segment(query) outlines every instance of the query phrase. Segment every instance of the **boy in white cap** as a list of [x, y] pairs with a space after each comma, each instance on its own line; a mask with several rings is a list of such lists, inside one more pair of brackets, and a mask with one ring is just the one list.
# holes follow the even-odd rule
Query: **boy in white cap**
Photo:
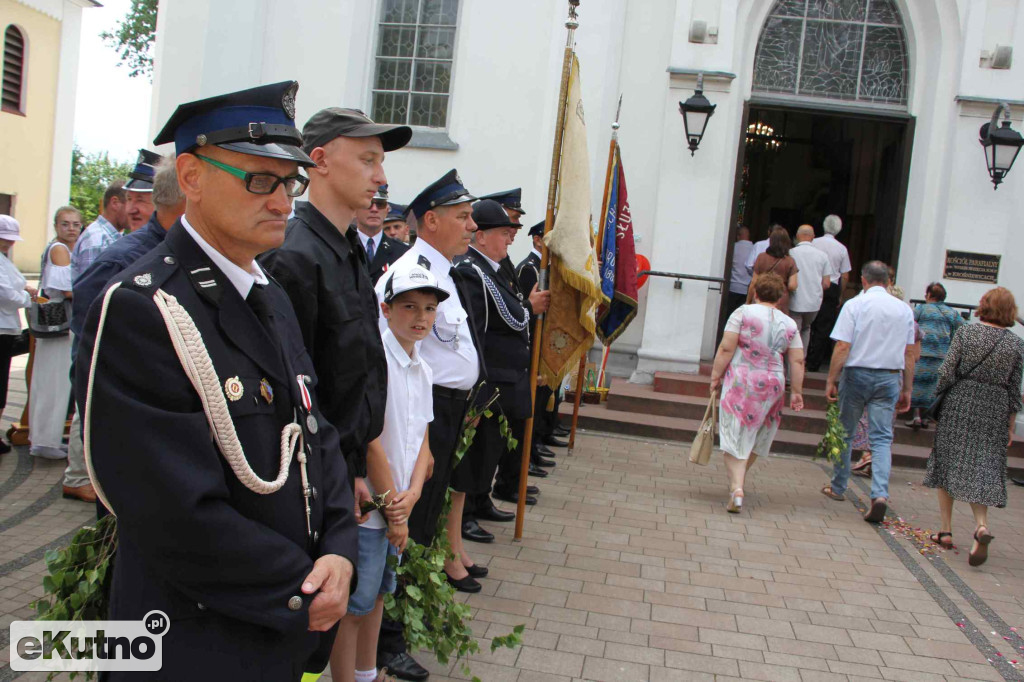
[[[385, 672], [376, 670], [377, 644], [383, 612], [383, 594], [395, 592], [396, 574], [387, 564], [388, 554], [401, 554], [409, 538], [408, 518], [422, 491], [423, 484], [429, 476], [432, 460], [427, 434], [428, 424], [433, 420], [432, 397], [433, 373], [418, 353], [418, 344], [433, 328], [438, 304], [449, 297], [432, 273], [420, 265], [411, 263], [390, 270], [385, 276], [381, 307], [387, 326], [382, 335], [388, 370], [387, 394], [382, 435], [369, 443], [367, 454], [367, 480], [371, 493], [386, 505], [383, 512], [373, 510], [359, 528], [358, 586], [350, 596], [346, 615], [342, 620], [331, 658], [331, 669], [338, 679], [371, 682], [384, 678]], [[354, 678], [347, 673], [354, 670]]]

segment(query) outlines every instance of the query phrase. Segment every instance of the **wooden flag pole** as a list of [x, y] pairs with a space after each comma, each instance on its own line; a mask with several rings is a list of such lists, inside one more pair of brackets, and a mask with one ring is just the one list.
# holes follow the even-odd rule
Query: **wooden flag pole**
[[[600, 273], [600, 264], [603, 260], [603, 242], [605, 223], [609, 207], [610, 192], [617, 141], [617, 133], [620, 126], [618, 121], [621, 109], [622, 97], [620, 94], [615, 119], [612, 125], [612, 133], [610, 141], [601, 216], [596, 244], [596, 251], [598, 259]], [[588, 353], [584, 352], [581, 356], [577, 372], [572, 419], [568, 444], [568, 455], [573, 456], [582, 394], [585, 386], [584, 376]], [[600, 388], [600, 380], [597, 387]]]
[[[578, 25], [577, 8], [581, 0], [569, 0], [569, 17], [565, 24], [567, 31], [567, 38], [564, 52], [553, 149], [544, 231], [545, 236], [553, 226], [562, 144], [574, 43], [574, 33]], [[534, 416], [536, 409], [536, 404], [526, 421], [522, 445], [514, 540], [521, 540], [525, 518], [526, 494], [533, 437]], [[543, 329], [544, 314], [536, 316], [534, 326], [530, 372], [530, 389], [531, 399], [535, 404]], [[538, 291], [548, 290], [548, 269], [549, 253], [545, 242], [542, 246], [540, 269], [537, 287]]]

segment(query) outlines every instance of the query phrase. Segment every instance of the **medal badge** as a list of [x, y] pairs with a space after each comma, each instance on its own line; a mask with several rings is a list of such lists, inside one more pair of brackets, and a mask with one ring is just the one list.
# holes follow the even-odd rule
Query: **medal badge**
[[225, 382], [224, 388], [227, 398], [232, 401], [237, 401], [241, 399], [244, 393], [244, 387], [239, 377], [235, 376], [228, 379]]
[[274, 399], [273, 390], [269, 382], [266, 378], [262, 378], [260, 382], [260, 394], [268, 404], [272, 404]]

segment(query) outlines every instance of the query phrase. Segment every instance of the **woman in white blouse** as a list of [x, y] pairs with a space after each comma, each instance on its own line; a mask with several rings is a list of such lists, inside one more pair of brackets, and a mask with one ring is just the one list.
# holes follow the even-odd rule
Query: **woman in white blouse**
[[[30, 454], [49, 459], [62, 459], [67, 457], [67, 448], [62, 443], [65, 424], [69, 410], [70, 394], [71, 336], [68, 330], [62, 336], [36, 337], [29, 401]], [[51, 302], [71, 298], [72, 280], [70, 263], [71, 254], [82, 228], [82, 216], [76, 208], [65, 206], [57, 210], [54, 221], [56, 237], [45, 249], [41, 261], [40, 294]]]
[[[23, 329], [20, 310], [30, 305], [32, 296], [36, 295], [36, 289], [26, 284], [26, 280], [10, 259], [10, 251], [15, 243], [22, 240], [18, 221], [8, 215], [0, 215], [0, 294], [0, 415], [6, 404], [10, 365], [13, 348]], [[0, 454], [11, 451], [10, 445], [0, 440]]]

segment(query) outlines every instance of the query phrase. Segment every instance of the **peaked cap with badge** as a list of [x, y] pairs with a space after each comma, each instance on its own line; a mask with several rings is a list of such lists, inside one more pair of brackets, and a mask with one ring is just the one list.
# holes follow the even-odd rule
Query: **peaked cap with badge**
[[521, 200], [522, 192], [521, 188], [515, 188], [513, 189], [494, 193], [480, 197], [481, 200], [488, 199], [496, 201], [504, 207], [515, 211], [524, 216], [527, 212], [522, 208], [522, 204]]
[[428, 211], [441, 206], [447, 206], [476, 201], [476, 197], [470, 194], [468, 190], [464, 187], [456, 169], [453, 169], [424, 189], [410, 204], [408, 209], [419, 219]]
[[[165, 612], [173, 624], [163, 637], [164, 661], [159, 680], [299, 679], [304, 671], [321, 671], [327, 663], [335, 633], [310, 632], [310, 606], [316, 594], [304, 594], [301, 587], [318, 559], [335, 554], [355, 566], [359, 552], [353, 502], [337, 432], [320, 412], [315, 372], [288, 297], [278, 284], [255, 270], [234, 267], [214, 247], [187, 231], [184, 217], [171, 227], [164, 241], [117, 275], [87, 313], [75, 368], [87, 466], [98, 496], [118, 516], [118, 545], [110, 597], [110, 618], [137, 621], [154, 608]], [[295, 86], [289, 82], [201, 100], [178, 107], [156, 142], [174, 141], [179, 154], [211, 143], [245, 154], [304, 162], [300, 137], [292, 122]], [[105, 678], [113, 682], [134, 678], [132, 673], [115, 671]], [[235, 195], [222, 197], [229, 210]]]
[[135, 166], [128, 174], [129, 179], [124, 186], [124, 190], [138, 192], [152, 192], [156, 169], [163, 157], [156, 153], [145, 149], [140, 149]]
[[389, 210], [387, 215], [382, 222], [385, 224], [398, 221], [404, 222], [406, 219], [406, 213], [408, 209], [408, 205], [393, 203], [389, 201]]
[[381, 201], [388, 202], [388, 184], [383, 185], [379, 186], [377, 191], [372, 198], [373, 201]]
[[537, 236], [544, 237], [545, 221], [546, 220], [542, 220], [534, 225], [530, 227], [528, 231], [528, 235], [532, 237]]

